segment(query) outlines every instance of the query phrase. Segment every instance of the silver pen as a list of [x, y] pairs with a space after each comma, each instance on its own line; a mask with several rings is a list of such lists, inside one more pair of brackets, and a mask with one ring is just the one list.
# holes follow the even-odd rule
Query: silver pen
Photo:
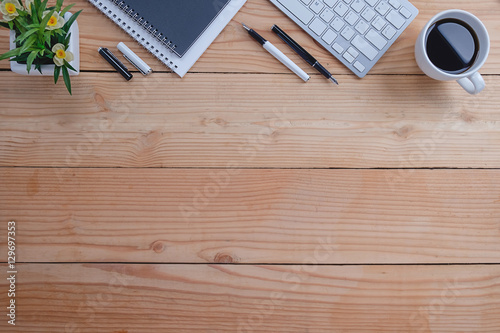
[[306, 82], [310, 79], [309, 75], [305, 72], [292, 61], [272, 44], [252, 29], [247, 26], [243, 23], [243, 26], [253, 38], [259, 42], [263, 47], [265, 49], [272, 55], [302, 79]]

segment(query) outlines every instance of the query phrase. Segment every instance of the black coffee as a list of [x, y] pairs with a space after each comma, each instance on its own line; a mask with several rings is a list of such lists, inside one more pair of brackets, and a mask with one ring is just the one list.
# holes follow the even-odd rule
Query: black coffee
[[453, 74], [458, 74], [464, 72], [472, 66], [476, 59], [479, 47], [477, 36], [469, 25], [462, 21], [455, 19], [444, 19], [437, 22], [430, 27], [427, 37], [426, 50], [429, 58], [434, 65], [444, 71]]

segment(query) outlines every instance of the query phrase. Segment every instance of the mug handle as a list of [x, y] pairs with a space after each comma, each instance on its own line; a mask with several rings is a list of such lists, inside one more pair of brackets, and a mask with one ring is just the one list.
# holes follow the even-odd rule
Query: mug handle
[[476, 72], [468, 77], [462, 78], [456, 81], [470, 94], [474, 94], [473, 95], [480, 93], [485, 87], [485, 82], [483, 78], [479, 72]]

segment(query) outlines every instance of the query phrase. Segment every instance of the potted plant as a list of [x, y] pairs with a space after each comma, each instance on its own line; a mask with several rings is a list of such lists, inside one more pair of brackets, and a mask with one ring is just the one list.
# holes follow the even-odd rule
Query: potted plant
[[10, 41], [10, 50], [0, 56], [0, 60], [11, 58], [11, 70], [17, 73], [32, 75], [54, 75], [54, 80], [56, 84], [61, 74], [62, 75], [67, 89], [71, 95], [70, 75], [77, 75], [79, 71], [79, 56], [78, 27], [75, 21], [81, 11], [72, 15], [69, 11], [73, 5], [62, 8], [64, 0], [57, 0], [55, 6], [47, 7], [48, 0], [24, 0], [24, 4], [19, 0], [0, 0], [0, 26], [11, 30]]

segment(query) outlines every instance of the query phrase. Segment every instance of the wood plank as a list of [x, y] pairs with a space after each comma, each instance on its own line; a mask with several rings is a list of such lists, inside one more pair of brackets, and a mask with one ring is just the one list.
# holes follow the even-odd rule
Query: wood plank
[[[199, 72], [290, 73], [287, 69], [273, 59], [241, 29], [239, 22], [246, 22], [264, 35], [310, 73], [315, 73], [269, 30], [272, 24], [278, 24], [314, 54], [318, 60], [337, 74], [351, 74], [344, 66], [317, 44], [306, 34], [267, 0], [250, 0], [194, 67], [192, 71]], [[493, 0], [477, 1], [459, 0], [440, 0], [436, 1], [412, 0], [413, 4], [420, 9], [420, 14], [403, 35], [391, 48], [370, 73], [375, 74], [396, 74], [421, 73], [414, 60], [413, 50], [415, 41], [420, 30], [433, 15], [445, 9], [458, 8], [469, 11], [481, 18], [490, 32], [492, 43], [491, 55], [483, 70], [485, 74], [500, 74], [500, 22], [496, 14], [500, 11], [500, 2]], [[97, 54], [96, 47], [103, 46], [116, 50], [116, 44], [121, 41], [125, 41], [156, 70], [165, 71], [167, 68], [156, 60], [139, 46], [125, 33], [104, 17], [85, 0], [73, 0], [77, 4], [74, 10], [85, 9], [79, 21], [82, 52], [82, 70], [110, 70], [109, 65]], [[8, 49], [7, 31], [3, 28], [0, 32], [0, 53]], [[4, 61], [0, 63], [0, 68], [8, 68], [9, 63]]]
[[[9, 327], [6, 320], [0, 321], [0, 329], [4, 331], [29, 333], [54, 332], [97, 332], [132, 333], [149, 331], [172, 332], [298, 332], [372, 332], [495, 333], [500, 330], [500, 266], [347, 266], [338, 267], [320, 266], [139, 265], [60, 264], [56, 265], [18, 264], [16, 327]], [[0, 293], [1, 304], [7, 303], [7, 293]], [[1, 290], [7, 290], [6, 279], [0, 281]]]
[[[51, 78], [26, 78], [6, 72], [0, 74], [0, 87], [2, 106], [0, 113], [0, 166], [117, 167], [225, 167], [229, 163], [247, 167], [363, 167], [417, 168], [424, 167], [500, 168], [499, 94], [500, 78], [496, 76], [486, 77], [487, 89], [478, 96], [469, 96], [454, 82], [440, 83], [423, 76], [371, 76], [361, 81], [349, 76], [338, 77], [342, 85], [338, 87], [316, 75], [306, 86], [294, 75], [194, 74], [179, 82], [169, 74], [159, 73], [127, 83], [116, 73], [85, 73], [73, 79], [74, 95], [70, 97], [62, 83], [54, 89]], [[124, 95], [124, 88], [133, 93]]]
[[[313, 261], [330, 263], [497, 263], [500, 256], [500, 179], [498, 170], [251, 170], [221, 169], [217, 170], [137, 169], [66, 169], [0, 168], [0, 221], [15, 220], [18, 225], [18, 260], [30, 262], [106, 262], [217, 263], [224, 262], [247, 263], [305, 263]], [[1, 252], [6, 252], [6, 237], [1, 236]], [[2, 227], [0, 235], [5, 235], [7, 229]]]

